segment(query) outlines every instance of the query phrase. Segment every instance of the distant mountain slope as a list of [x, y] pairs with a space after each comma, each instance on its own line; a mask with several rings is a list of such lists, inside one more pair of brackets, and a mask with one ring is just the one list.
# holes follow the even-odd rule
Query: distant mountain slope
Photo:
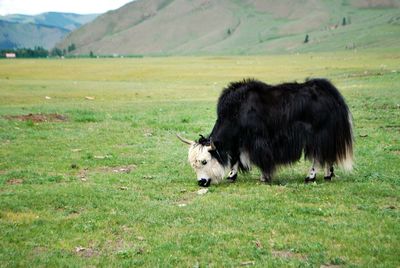
[[68, 13], [49, 12], [33, 16], [16, 14], [3, 16], [0, 16], [0, 49], [19, 48], [25, 47], [28, 48], [32, 48], [36, 46], [41, 46], [47, 49], [51, 49], [59, 42], [70, 32], [78, 28], [82, 25], [96, 18], [97, 14], [83, 15]]
[[0, 20], [5, 20], [10, 22], [25, 23], [30, 23], [57, 27], [65, 29], [72, 31], [84, 24], [89, 22], [96, 18], [99, 14], [91, 14], [83, 15], [71, 13], [48, 12], [37, 15], [29, 16], [31, 15], [11, 14], [13, 15], [0, 16]]
[[[91, 50], [96, 54], [147, 54], [166, 55], [175, 54], [179, 55], [190, 54], [239, 54], [276, 53], [291, 51], [305, 51], [314, 50], [323, 51], [335, 49], [388, 46], [397, 46], [400, 42], [400, 28], [398, 24], [400, 19], [400, 0], [343, 0], [339, 1], [319, 0], [240, 0], [190, 0], [136, 0], [116, 10], [108, 12], [70, 34], [57, 46], [63, 49], [74, 43], [77, 48], [73, 54], [89, 54]], [[306, 34], [309, 35], [308, 43], [304, 43]]]
[[36, 46], [40, 46], [47, 49], [54, 47], [54, 45], [67, 35], [69, 31], [65, 29], [43, 25], [35, 24], [19, 23], [3, 21], [0, 21], [0, 49], [21, 48], [32, 48]]

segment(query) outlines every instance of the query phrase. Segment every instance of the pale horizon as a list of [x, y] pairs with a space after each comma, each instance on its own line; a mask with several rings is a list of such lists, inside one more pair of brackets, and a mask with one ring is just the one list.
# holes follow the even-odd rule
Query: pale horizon
[[131, 2], [133, 0], [63, 0], [0, 0], [0, 15], [18, 14], [29, 15], [36, 15], [47, 12], [77, 13], [78, 14], [99, 14], [104, 13], [110, 10], [118, 9], [119, 8], [127, 3]]

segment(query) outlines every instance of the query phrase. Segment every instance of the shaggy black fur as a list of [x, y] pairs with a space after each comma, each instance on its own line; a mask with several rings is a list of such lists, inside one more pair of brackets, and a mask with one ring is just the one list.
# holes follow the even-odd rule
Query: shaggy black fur
[[329, 81], [322, 79], [314, 79], [301, 83], [288, 83], [277, 85], [269, 85], [256, 80], [248, 79], [232, 83], [223, 90], [218, 102], [216, 123], [208, 138], [201, 137], [198, 143], [207, 144], [212, 140], [217, 149], [211, 153], [221, 164], [226, 166], [230, 158], [232, 164], [239, 162], [242, 172], [245, 168], [239, 160], [240, 152], [245, 151], [249, 153], [251, 162], [260, 168], [265, 178], [270, 178], [278, 165], [289, 164], [299, 160], [303, 152], [307, 159], [314, 159], [321, 165], [331, 165], [336, 164], [346, 157], [346, 149], [351, 153], [353, 141], [350, 113], [343, 97]]

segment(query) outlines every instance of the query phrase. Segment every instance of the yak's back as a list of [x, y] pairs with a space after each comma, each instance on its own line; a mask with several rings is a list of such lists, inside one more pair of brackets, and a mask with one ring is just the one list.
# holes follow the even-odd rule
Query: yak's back
[[218, 115], [218, 118], [237, 117], [240, 110], [241, 105], [247, 98], [249, 92], [254, 90], [256, 91], [267, 90], [270, 86], [260, 81], [253, 79], [243, 79], [245, 80], [230, 83], [222, 92], [219, 98], [218, 103], [217, 111]]

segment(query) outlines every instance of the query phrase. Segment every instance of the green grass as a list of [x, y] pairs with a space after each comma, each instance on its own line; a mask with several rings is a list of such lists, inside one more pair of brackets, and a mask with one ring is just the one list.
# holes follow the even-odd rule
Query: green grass
[[[399, 206], [400, 134], [400, 68], [398, 52], [367, 52], [363, 53], [330, 53], [278, 56], [240, 57], [188, 57], [121, 59], [31, 60], [0, 60], [0, 267], [34, 266], [173, 267], [251, 265], [257, 267], [319, 267], [323, 265], [350, 267], [399, 267], [398, 251], [400, 244]], [[229, 81], [253, 77], [272, 83], [299, 80], [309, 77], [326, 77], [332, 80], [342, 92], [353, 112], [356, 142], [355, 147], [356, 166], [352, 173], [337, 172], [338, 176], [332, 183], [324, 183], [320, 174], [318, 184], [304, 185], [303, 180], [309, 164], [303, 161], [290, 167], [283, 168], [276, 174], [272, 187], [258, 183], [258, 170], [246, 175], [241, 175], [235, 184], [224, 183], [210, 188], [205, 196], [198, 196], [195, 175], [187, 163], [187, 148], [175, 138], [176, 132], [190, 138], [209, 133], [215, 120], [215, 106], [220, 91]], [[67, 121], [38, 123], [7, 120], [6, 115], [23, 115], [59, 113], [67, 117]], [[130, 173], [113, 171], [122, 167], [131, 167]]]

